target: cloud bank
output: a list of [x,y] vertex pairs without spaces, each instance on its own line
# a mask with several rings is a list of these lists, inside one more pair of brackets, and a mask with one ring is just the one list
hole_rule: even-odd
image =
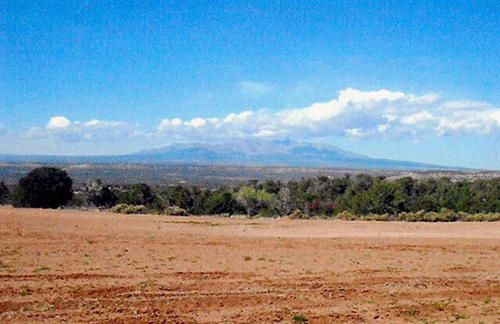
[[460,101],[445,101],[435,94],[430,93],[423,96],[417,96],[397,91],[380,90],[376,91],[363,91],[349,88],[339,92],[339,96],[327,102],[319,102],[303,108],[282,110],[277,112],[263,111],[246,111],[239,113],[232,113],[223,118],[196,118],[186,122],[178,118],[162,120],[158,128],[158,134],[181,134],[187,137],[207,136],[212,137],[289,137],[312,138],[330,136],[372,137],[385,137],[398,138],[402,136],[409,136],[418,138],[451,134],[477,134],[488,135],[500,133],[500,109],[487,103],[466,100]]
[[100,142],[120,140],[136,136],[140,133],[132,128],[126,123],[117,121],[90,120],[86,122],[76,121],[72,121],[63,116],[55,116],[50,118],[45,127],[33,127],[24,135],[29,138],[46,138],[68,142],[91,141]]
[[[162,119],[154,129],[144,130],[136,129],[125,122],[92,120],[86,122],[72,121],[62,116],[55,116],[50,119],[44,128],[34,127],[28,132],[28,136],[35,137],[39,136],[52,137],[68,141],[114,139],[137,137],[186,141],[221,140],[232,138],[289,138],[310,140],[330,136],[345,136],[359,138],[409,138],[420,139],[453,134],[500,135],[500,108],[487,103],[467,100],[448,101],[433,93],[417,96],[399,91],[380,90],[374,91],[363,91],[349,88],[339,92],[337,98],[324,102],[315,103],[307,107],[283,110],[275,112],[267,110],[235,112],[224,116],[215,116],[207,118],[198,117],[185,121],[178,116]],[[244,84],[247,88],[254,92],[264,92],[269,90],[258,84]]]

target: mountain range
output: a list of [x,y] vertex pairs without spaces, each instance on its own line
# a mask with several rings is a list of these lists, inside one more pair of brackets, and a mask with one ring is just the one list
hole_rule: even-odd
[[436,169],[458,169],[456,168],[414,162],[372,158],[367,156],[340,149],[333,145],[279,140],[270,141],[262,140],[232,140],[232,141],[209,143],[177,143],[159,148],[139,151],[131,154],[99,156],[67,156],[45,155],[0,155],[0,162],[27,163],[31,162],[48,163],[143,163],[166,164],[192,164],[215,165],[257,165],[305,167],[321,167],[363,169],[404,169],[413,170]]

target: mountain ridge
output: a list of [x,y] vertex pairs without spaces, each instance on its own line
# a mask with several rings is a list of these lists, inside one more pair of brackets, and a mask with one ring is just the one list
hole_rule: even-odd
[[301,142],[288,140],[249,140],[242,139],[230,141],[207,143],[174,143],[158,148],[142,150],[130,154],[116,155],[84,156],[30,155],[0,155],[0,162],[11,162],[70,163],[137,163],[170,164],[228,165],[290,166],[295,167],[322,167],[360,169],[397,169],[420,170],[464,170],[465,168],[445,166],[416,162],[374,158],[339,148],[329,144]]

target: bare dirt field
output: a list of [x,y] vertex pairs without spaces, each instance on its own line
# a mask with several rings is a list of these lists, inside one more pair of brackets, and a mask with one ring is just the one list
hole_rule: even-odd
[[250,220],[198,217],[132,216],[93,212],[0,208],[0,323],[56,322],[131,323],[141,322],[158,323],[333,323],[449,323],[500,323],[500,223],[394,223],[269,219]]

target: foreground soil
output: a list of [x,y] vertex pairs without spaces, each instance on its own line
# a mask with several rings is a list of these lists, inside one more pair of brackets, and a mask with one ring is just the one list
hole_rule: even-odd
[[292,323],[296,322],[325,323],[345,322],[352,323],[445,323],[457,321],[461,323],[500,323],[500,223],[400,223],[288,220],[250,220],[195,217],[133,216],[94,212],[0,208],[0,323],[53,322],[134,323]]

